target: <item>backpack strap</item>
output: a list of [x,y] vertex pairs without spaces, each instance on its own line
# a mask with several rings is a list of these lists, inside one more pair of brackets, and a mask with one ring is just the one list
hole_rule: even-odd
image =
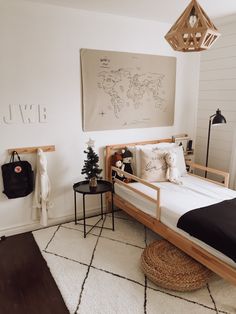
[[13,151],[10,158],[10,163],[13,162],[14,162],[15,154],[20,162],[21,160],[17,152],[18,151]]

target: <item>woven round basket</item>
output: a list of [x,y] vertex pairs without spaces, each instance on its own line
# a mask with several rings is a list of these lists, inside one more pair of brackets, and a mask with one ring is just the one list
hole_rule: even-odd
[[212,272],[204,266],[193,259],[167,241],[165,240],[159,240],[154,242],[145,248],[141,256],[141,267],[146,276],[157,285],[169,289],[179,291],[189,291],[198,289],[204,287],[212,274]]

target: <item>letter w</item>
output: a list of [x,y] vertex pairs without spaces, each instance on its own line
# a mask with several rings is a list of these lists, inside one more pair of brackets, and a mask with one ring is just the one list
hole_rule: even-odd
[[35,123],[36,121],[36,116],[37,112],[36,111],[37,109],[35,105],[20,105],[20,110],[22,118],[23,123]]

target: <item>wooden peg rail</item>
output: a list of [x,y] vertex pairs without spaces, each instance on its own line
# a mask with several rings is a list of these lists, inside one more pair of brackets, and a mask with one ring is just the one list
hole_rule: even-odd
[[45,152],[51,152],[55,151],[55,147],[54,145],[51,145],[47,146],[43,146],[31,147],[15,148],[8,149],[8,153],[10,154],[14,151],[17,151],[17,153],[22,154],[36,153],[38,149],[39,148],[43,150]]

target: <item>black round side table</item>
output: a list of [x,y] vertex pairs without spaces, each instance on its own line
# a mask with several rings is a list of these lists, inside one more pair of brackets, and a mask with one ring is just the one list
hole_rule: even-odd
[[[111,182],[104,180],[98,180],[97,183],[97,187],[93,188],[92,189],[89,185],[89,181],[87,180],[85,181],[81,181],[73,185],[74,194],[74,198],[75,220],[75,224],[77,224],[77,204],[76,193],[81,193],[83,196],[83,218],[84,234],[84,238],[86,238],[86,235],[95,227],[96,227],[100,220],[102,220],[104,215],[103,210],[103,194],[107,192],[111,192],[112,218],[112,228],[108,228],[104,227],[102,228],[109,229],[110,229],[114,231],[114,218],[113,197],[113,185]],[[85,196],[88,195],[94,195],[96,194],[100,194],[101,196],[101,217],[97,222],[87,233],[86,231],[86,217],[85,210],[86,212],[85,200]],[[87,218],[91,218],[92,217],[87,217]]]

